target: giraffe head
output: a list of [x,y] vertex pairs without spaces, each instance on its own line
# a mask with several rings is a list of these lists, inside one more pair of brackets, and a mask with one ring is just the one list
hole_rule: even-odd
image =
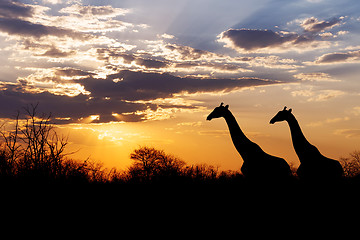
[[207,120],[209,120],[209,121],[214,118],[219,118],[224,116],[225,112],[229,111],[228,110],[229,105],[223,106],[223,103],[221,103],[219,107],[217,107],[208,115]]
[[287,117],[291,114],[292,110],[293,109],[285,110],[287,109],[286,105],[283,110],[279,111],[270,121],[270,124],[275,124],[273,123],[283,121],[289,118]]

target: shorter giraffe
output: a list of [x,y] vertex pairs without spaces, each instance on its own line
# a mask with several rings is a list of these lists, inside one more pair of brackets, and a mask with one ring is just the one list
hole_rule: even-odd
[[308,142],[303,133],[298,122],[295,117],[292,113],[292,109],[286,110],[286,106],[282,111],[280,111],[270,120],[270,124],[274,124],[275,122],[286,121],[290,128],[293,145],[296,153],[301,163],[297,171],[299,178],[307,180],[315,180],[324,181],[340,179],[343,174],[343,170],[340,163],[337,161],[326,157],[321,154],[317,148]]
[[242,131],[239,126],[234,116],[229,110],[229,105],[223,106],[223,102],[219,107],[217,107],[208,115],[207,120],[211,120],[214,118],[218,118],[223,117],[225,120],[228,126],[233,143],[235,147],[241,156],[244,162],[241,168],[241,170],[244,176],[251,179],[256,180],[264,179],[269,180],[278,180],[290,177],[291,175],[290,167],[284,159],[270,155],[266,153],[255,143],[249,140]]

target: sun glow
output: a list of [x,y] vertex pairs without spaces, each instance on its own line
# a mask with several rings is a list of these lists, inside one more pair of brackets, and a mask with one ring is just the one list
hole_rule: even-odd
[[125,139],[121,137],[114,136],[114,132],[111,132],[107,130],[105,131],[100,132],[98,136],[98,140],[107,140],[112,142],[116,142],[119,143]]

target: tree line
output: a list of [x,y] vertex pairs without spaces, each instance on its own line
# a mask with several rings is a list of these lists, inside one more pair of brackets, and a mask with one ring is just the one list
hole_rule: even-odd
[[[115,168],[109,169],[104,168],[102,163],[96,162],[87,159],[80,161],[69,158],[72,153],[65,152],[68,141],[67,137],[59,136],[51,122],[51,114],[38,114],[36,104],[24,108],[25,118],[20,118],[20,112],[15,116],[13,128],[7,129],[6,125],[2,124],[0,131],[0,184],[17,183],[74,183],[85,184],[89,183],[114,184],[148,184],[152,183],[163,184],[171,184],[175,183],[194,184],[206,183],[211,184],[236,184],[247,183],[240,171],[222,171],[217,167],[206,164],[189,165],[184,161],[172,155],[151,147],[143,146],[136,149],[129,156],[132,161],[132,165],[123,171]],[[345,158],[340,158],[345,172],[345,178],[354,182],[360,182],[360,151],[355,151]],[[295,170],[293,179],[296,181]]]

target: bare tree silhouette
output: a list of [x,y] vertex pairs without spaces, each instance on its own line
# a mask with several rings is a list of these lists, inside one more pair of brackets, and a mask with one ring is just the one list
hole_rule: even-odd
[[24,115],[21,119],[19,110],[14,121],[14,126],[7,130],[5,124],[1,125],[0,136],[3,143],[0,153],[0,174],[2,178],[7,178],[26,179],[26,181],[41,181],[45,182],[54,181],[68,181],[71,177],[71,181],[81,181],[85,182],[89,180],[90,172],[94,170],[93,166],[86,160],[82,162],[72,160],[65,158],[74,152],[64,152],[68,142],[67,136],[59,136],[51,122],[51,114],[37,114],[38,104],[34,105],[30,105],[24,108]]
[[131,153],[130,158],[134,161],[132,165],[129,169],[129,172],[133,179],[137,179],[139,181],[148,181],[155,180],[159,178],[173,178],[181,175],[182,168],[185,166],[185,162],[171,155],[167,154],[162,150],[158,150],[154,148],[150,147],[141,147],[136,149]]

